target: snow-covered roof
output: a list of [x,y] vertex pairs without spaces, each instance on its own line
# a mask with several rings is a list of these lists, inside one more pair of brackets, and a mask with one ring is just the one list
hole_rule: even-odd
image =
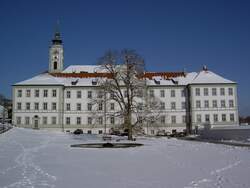
[[48,73],[44,73],[29,79],[25,80],[21,82],[16,83],[15,85],[54,85],[71,86],[93,86],[92,81],[95,79],[91,78],[81,78],[69,77],[65,78],[63,77],[57,77],[53,76]]
[[62,72],[65,73],[78,73],[85,72],[90,73],[99,72],[100,70],[100,66],[98,65],[72,65],[68,67]]
[[15,85],[64,85],[65,79],[66,78],[59,78],[49,75],[51,74],[45,73],[41,73],[43,74],[40,74],[36,76],[26,80],[16,83]]
[[[96,77],[99,75],[105,76],[106,73],[96,73],[99,66],[93,65],[86,65],[80,66],[76,65],[72,65],[67,68],[61,73],[57,73],[53,74],[45,73],[38,75],[34,77],[15,84],[16,85],[53,85],[74,86],[96,86]],[[147,84],[151,86],[163,85],[176,86],[180,85],[180,86],[184,85],[193,84],[234,84],[235,82],[229,80],[224,78],[219,75],[207,70],[203,70],[197,73],[196,72],[186,73],[166,73],[163,72],[159,73],[149,73],[145,74],[146,76]]]
[[192,81],[192,84],[201,84],[205,83],[209,84],[218,83],[236,83],[232,81],[224,78],[219,75],[212,72],[208,70],[203,70],[201,71],[196,75]]

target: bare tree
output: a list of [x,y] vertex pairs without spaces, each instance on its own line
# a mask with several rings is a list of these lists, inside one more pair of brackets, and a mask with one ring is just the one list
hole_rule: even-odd
[[[95,103],[105,102],[105,104],[109,101],[114,101],[118,105],[119,109],[109,114],[108,111],[105,115],[109,116],[120,117],[123,121],[123,128],[128,130],[128,140],[133,140],[133,130],[139,130],[141,126],[143,121],[147,121],[158,118],[161,111],[159,108],[159,100],[152,96],[148,96],[146,81],[146,78],[144,77],[145,69],[144,59],[133,50],[122,50],[120,53],[112,51],[107,52],[103,57],[99,59],[100,70],[97,72],[103,72],[107,76],[98,78],[98,85],[104,96],[100,101],[97,96]],[[109,94],[109,97],[106,95]]]

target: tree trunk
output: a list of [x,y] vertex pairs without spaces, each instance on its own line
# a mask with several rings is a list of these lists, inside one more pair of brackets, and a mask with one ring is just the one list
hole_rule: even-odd
[[128,129],[128,140],[133,140],[132,128],[132,124],[130,123],[129,122]]
[[125,125],[128,130],[128,140],[133,140],[132,124],[131,119],[131,113],[128,113],[125,118]]

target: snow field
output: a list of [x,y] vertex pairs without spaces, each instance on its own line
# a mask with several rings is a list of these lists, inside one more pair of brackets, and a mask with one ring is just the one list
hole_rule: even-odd
[[195,188],[200,187],[210,188],[214,187],[221,188],[233,188],[250,187],[250,182],[249,178],[250,170],[250,150],[246,148],[227,146],[222,145],[163,138],[138,138],[137,142],[145,144],[141,147],[113,149],[73,148],[69,145],[90,142],[100,142],[100,137],[93,135],[76,136],[69,134],[33,130],[17,128],[13,129],[0,136],[0,187],[4,188],[19,187],[17,188],[30,187],[48,188],[58,187],[62,188],[73,187],[100,188],[100,187],[115,188],[167,188],[176,187]]

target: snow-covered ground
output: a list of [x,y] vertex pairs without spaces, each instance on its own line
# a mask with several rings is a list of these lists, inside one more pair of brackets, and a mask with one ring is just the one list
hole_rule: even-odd
[[9,131],[0,135],[0,187],[5,188],[16,187],[20,188],[33,187],[53,187],[66,188],[73,187],[96,188],[161,188],[200,187],[211,188],[218,187],[233,188],[250,187],[250,148],[244,148],[205,143],[163,138],[141,138],[136,141],[145,144],[145,146],[134,148],[112,149],[95,149],[71,148],[69,144],[87,143],[85,142],[101,141],[98,137],[89,135],[79,136],[68,134],[26,129],[14,128]]

